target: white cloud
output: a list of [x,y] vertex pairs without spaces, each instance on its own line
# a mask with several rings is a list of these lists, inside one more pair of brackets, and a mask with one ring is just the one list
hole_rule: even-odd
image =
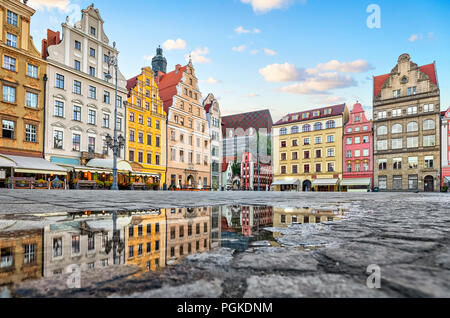
[[204,48],[199,47],[195,49],[197,50],[192,51],[191,54],[186,56],[186,61],[189,61],[190,56],[193,62],[193,63],[204,64],[211,63],[211,59],[207,58],[205,55],[209,54],[210,52],[208,47],[204,47]]
[[374,68],[366,61],[361,59],[350,62],[342,62],[342,63],[337,60],[332,60],[324,64],[318,64],[315,69],[307,69],[308,74],[316,74],[322,71],[337,71],[345,73],[364,73]]
[[413,42],[426,39],[427,40],[433,40],[434,38],[434,33],[432,32],[427,32],[429,33],[425,36],[421,34],[413,34],[408,38],[409,42]]
[[209,77],[208,80],[206,80],[207,83],[212,84],[216,84],[221,82],[221,81],[216,79],[212,77]]
[[410,42],[414,42],[418,40],[419,39],[419,35],[418,34],[414,34],[410,36],[409,40]]
[[272,56],[278,55],[276,54],[278,53],[270,49],[265,48],[264,51],[267,55]]
[[297,69],[294,65],[287,63],[282,64],[275,64],[269,65],[259,70],[259,73],[264,77],[267,82],[287,82],[303,80],[302,79],[305,75],[303,70]]
[[259,50],[255,49],[250,52],[252,55],[255,55],[259,53]]
[[242,26],[240,26],[233,30],[238,34],[245,34],[252,33],[257,34],[261,33],[261,30],[256,28],[255,28],[252,30],[246,29]]
[[[265,13],[275,9],[287,8],[289,6],[295,1],[293,0],[241,0],[242,3],[249,4],[252,6],[254,12],[257,13]],[[306,0],[302,0],[302,2],[306,2]]]
[[67,11],[67,8],[70,4],[70,0],[30,0],[28,4],[31,7],[35,9],[41,9],[45,8],[47,9],[51,9],[55,8],[63,11]]
[[329,90],[340,88],[345,88],[357,86],[357,83],[352,77],[348,76],[341,75],[336,72],[334,73],[322,73],[315,76],[307,79],[301,83],[296,83],[289,86],[282,87],[280,90],[282,92],[286,92],[296,94],[309,94],[313,95],[322,94],[328,94]]
[[232,50],[237,52],[241,52],[245,51],[246,47],[246,45],[240,45],[242,46],[234,47],[233,46]]
[[163,47],[164,49],[169,51],[172,50],[184,50],[186,47],[186,41],[180,38],[175,40],[170,39],[163,43]]

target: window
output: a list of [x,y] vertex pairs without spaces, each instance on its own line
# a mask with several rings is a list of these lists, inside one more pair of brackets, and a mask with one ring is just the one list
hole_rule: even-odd
[[298,158],[298,152],[292,152],[291,154],[292,160],[297,160]]
[[364,149],[363,151],[363,155],[364,157],[368,157],[369,155],[369,149]]
[[423,130],[431,130],[435,129],[435,121],[431,119],[430,119],[423,121]]
[[292,168],[292,174],[297,174],[298,172],[298,165],[293,165]]
[[64,85],[65,79],[65,77],[63,75],[57,74],[56,75],[56,88],[63,89],[64,89],[65,83]]
[[287,135],[287,129],[285,128],[281,128],[280,131],[280,135]]
[[402,110],[400,109],[396,109],[392,111],[392,117],[400,117],[402,114]]
[[129,258],[133,258],[134,256],[134,246],[129,246],[129,252],[128,256]]
[[378,141],[377,142],[377,150],[381,151],[383,150],[387,150],[388,148],[388,144],[387,140],[380,140]]
[[27,107],[36,108],[38,107],[38,94],[29,92],[26,92],[26,105]]
[[108,114],[103,114],[102,127],[106,128],[110,128],[110,115]]
[[81,89],[82,85],[80,81],[74,80],[73,89],[73,93],[76,94],[81,95]]
[[347,172],[351,173],[352,171],[352,164],[347,164]]
[[138,118],[138,123],[141,125],[145,124],[144,123],[144,119],[143,115],[139,115]]
[[92,99],[96,99],[96,87],[92,86],[89,86],[89,95],[88,97]]
[[94,137],[88,137],[88,152],[93,153],[95,153],[96,147],[96,138]]
[[365,162],[364,164],[363,162],[363,166],[364,172],[370,171],[369,170],[369,163]]
[[430,135],[426,136],[423,136],[423,147],[432,147],[436,145],[435,139],[436,139],[435,135]]
[[359,158],[361,155],[361,151],[359,150],[355,150],[355,158]]
[[90,109],[88,111],[88,124],[95,125],[96,125],[96,110]]
[[369,136],[363,136],[363,144],[368,143],[369,143]]
[[379,176],[378,181],[379,189],[386,190],[387,188],[387,177],[385,176]]
[[346,144],[348,145],[352,145],[353,141],[353,138],[352,137],[348,137],[346,140]]
[[287,142],[285,141],[281,141],[281,146],[279,147],[284,148],[288,147],[287,146]]
[[89,53],[91,57],[95,57],[96,55],[96,50],[94,48],[90,48]]
[[95,77],[96,75],[96,69],[93,67],[89,67],[89,72],[90,76]]
[[336,126],[336,125],[335,121],[328,121],[326,124],[326,128],[329,129],[335,128]]
[[299,127],[297,126],[295,126],[291,128],[291,134],[294,134],[299,133]]
[[321,149],[317,149],[315,152],[315,157],[317,158],[321,158],[322,157],[321,153],[322,155]]
[[402,168],[402,158],[394,158],[393,161],[393,169],[396,170],[401,170]]
[[134,112],[130,112],[129,119],[129,121],[134,123],[135,121],[135,113]]
[[16,88],[5,85],[3,85],[3,100],[4,102],[15,103],[16,95]]
[[77,152],[81,151],[81,135],[77,134],[73,134],[72,140],[73,142],[73,151],[77,151]]
[[304,145],[310,145],[310,139],[309,138],[305,138],[304,141]]
[[286,166],[281,166],[281,174],[286,174],[287,172]]
[[412,175],[408,176],[408,189],[411,190],[417,190],[418,188],[418,176],[416,175]]
[[150,146],[152,145],[152,134],[147,134],[147,145]]
[[142,237],[143,235],[143,225],[138,225],[138,237]]
[[392,134],[398,134],[402,133],[403,129],[402,125],[400,124],[394,124],[392,127]]
[[399,139],[392,139],[392,149],[402,149],[403,147],[403,139],[401,138]]
[[157,120],[155,122],[155,128],[158,130],[160,130],[160,122],[161,121]]
[[75,255],[80,253],[80,236],[78,235],[74,235],[72,236],[71,249],[72,255]]
[[360,144],[361,142],[361,137],[355,137],[355,139],[354,143],[356,144]]
[[117,130],[119,131],[122,131],[122,118],[117,118],[117,124],[116,122],[117,126]]
[[318,173],[322,172],[321,171],[321,165],[322,164],[318,163],[315,165],[316,169],[315,171]]
[[151,252],[151,243],[147,243],[147,248],[146,249],[148,254],[152,253]]
[[310,171],[310,165],[309,164],[305,164],[304,167],[304,173],[309,173]]
[[411,95],[415,95],[417,92],[417,87],[409,87],[408,89],[408,93],[409,97]]
[[428,104],[424,105],[424,112],[433,112],[434,110],[434,104]]
[[418,114],[417,113],[417,106],[410,106],[412,107],[408,107],[408,115]]
[[348,150],[346,154],[346,158],[352,158],[352,150]]
[[304,159],[310,159],[310,151],[304,151]]
[[408,137],[407,140],[407,148],[417,148],[419,146],[418,143],[418,137]]
[[27,67],[27,76],[37,79],[38,77],[38,67],[34,65],[30,64],[28,64]]
[[130,135],[129,140],[130,142],[134,142],[135,140],[135,132],[132,128],[129,132],[129,137]]
[[331,148],[327,150],[327,157],[333,157],[335,156],[334,151],[334,150],[335,149]]
[[17,27],[18,25],[18,15],[15,13],[9,10],[7,12],[7,23],[13,25]]
[[401,190],[402,188],[402,176],[393,176],[393,189],[396,190]]
[[81,65],[80,61],[76,60],[74,62],[74,69],[78,71],[82,70],[81,69]]
[[311,131],[311,127],[308,123],[307,125],[303,125],[302,130],[304,132],[309,132]]
[[158,147],[159,149],[160,145],[160,136],[156,136],[155,143],[156,147]]
[[297,147],[298,145],[298,140],[296,139],[294,140],[292,140],[292,147]]
[[29,142],[36,143],[37,139],[36,137],[37,135],[37,126],[29,124],[26,124],[26,141]]
[[434,157],[432,156],[425,156],[424,161],[425,159],[425,168],[433,168],[434,166]]
[[368,131],[369,129],[369,127],[367,126],[363,126],[363,131]]
[[317,123],[314,125],[314,129],[315,131],[319,130],[322,130],[323,128],[323,127],[322,123]]
[[352,133],[353,131],[353,129],[352,128],[348,128],[347,131],[347,133]]
[[393,98],[397,98],[401,96],[401,91],[399,88],[398,90],[394,90],[393,93]]
[[387,135],[388,133],[388,131],[387,126],[381,126],[379,127],[378,127],[377,131],[377,135],[380,136]]
[[76,40],[75,39],[74,46],[75,50],[79,50],[80,52],[81,48],[81,42],[80,42]]
[[8,32],[7,33],[7,39],[6,43],[7,45],[12,47],[17,48],[17,36]]
[[60,101],[55,101],[54,110],[54,115],[55,117],[59,117],[63,118],[64,116],[64,103]]
[[59,238],[53,238],[52,254],[54,258],[59,257],[61,257],[63,254],[63,248],[62,241],[62,237],[57,237]]
[[407,132],[417,132],[419,129],[418,123],[416,122],[409,122],[407,126]]
[[377,118],[380,119],[386,119],[387,117],[387,112],[385,111],[381,111],[383,112],[378,112]]
[[95,238],[94,234],[89,234],[88,237],[88,251],[91,251],[95,249]]
[[96,28],[95,27],[91,27],[90,29],[90,33],[92,36],[96,36]]
[[116,103],[117,107],[122,108],[122,98],[121,96],[117,96]]
[[380,171],[387,170],[387,159],[379,159],[378,162],[378,167]]
[[152,120],[153,119],[149,118],[147,120],[147,125],[148,127],[152,127]]
[[327,171],[330,172],[334,172],[335,170],[335,164],[333,163],[327,163]]
[[411,169],[418,169],[418,157],[408,157],[408,168]]
[[316,145],[317,144],[321,144],[322,142],[322,141],[321,137],[316,137],[315,140]]
[[144,134],[141,132],[139,132],[138,135],[138,143],[143,144],[144,144]]
[[335,139],[334,140],[334,135],[331,135],[327,136],[327,142],[329,143],[333,143]]
[[152,153],[147,153],[147,164],[152,164]]
[[104,91],[104,103],[109,104],[110,104],[110,93],[106,91]]

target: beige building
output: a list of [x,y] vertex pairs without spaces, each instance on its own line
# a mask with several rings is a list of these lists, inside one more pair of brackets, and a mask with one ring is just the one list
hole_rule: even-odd
[[431,192],[440,190],[439,176],[440,172],[440,92],[437,77],[436,64],[420,66],[412,62],[408,54],[403,54],[398,58],[398,63],[389,74],[374,77],[374,103],[373,107],[374,115],[374,185],[382,191],[422,191]]
[[200,101],[202,97],[198,87],[198,82],[192,62],[185,66],[177,65],[174,71],[165,74],[160,71],[158,73],[158,82],[160,96],[163,101],[165,111],[168,117],[167,122],[167,148],[168,154],[167,158],[168,162],[166,177],[168,188],[180,188],[201,189],[211,186],[211,169],[210,165],[211,151],[211,139],[206,112]]
[[[47,39],[43,39],[42,54],[48,63],[47,71],[49,82],[47,93],[45,153],[45,158],[54,163],[72,166],[85,165],[90,159],[113,159],[113,153],[105,146],[105,138],[108,134],[113,136],[115,125],[114,121],[115,101],[115,72],[113,68],[109,69],[108,64],[109,55],[118,56],[119,52],[103,31],[103,22],[98,9],[92,5],[82,11],[82,19],[71,26],[68,20],[62,23],[62,40],[60,32],[48,30]],[[117,126],[118,134],[125,135],[126,122],[124,105],[128,92],[126,88],[127,82],[124,76],[118,70],[118,98],[116,102],[118,107],[118,117]],[[105,76],[109,73],[114,77],[109,80]],[[124,159],[123,149],[120,157]]]

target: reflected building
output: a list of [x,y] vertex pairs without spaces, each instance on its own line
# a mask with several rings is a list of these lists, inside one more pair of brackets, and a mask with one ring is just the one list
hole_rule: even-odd
[[287,227],[294,224],[301,224],[331,222],[335,221],[340,220],[343,215],[343,209],[324,209],[302,208],[274,208],[273,213],[273,227],[280,228]]
[[211,241],[211,249],[218,248],[222,247],[221,246],[221,215],[222,207],[220,206],[214,206],[216,207],[211,207],[211,233],[210,237]]
[[210,251],[211,247],[211,238],[210,234],[211,226],[211,207],[203,207],[201,208],[186,208],[172,209],[166,213],[167,227],[167,239],[166,258],[168,264],[173,262],[185,256]]
[[157,212],[147,215],[133,216],[131,222],[128,227],[125,234],[126,250],[126,264],[139,266],[143,271],[153,271],[166,266],[166,210],[162,209]]
[[119,243],[116,256],[116,263],[113,258],[114,253],[111,251],[108,243],[112,241],[113,235],[113,221],[109,219],[89,220],[55,223],[44,228],[44,266],[43,273],[45,278],[64,274],[71,267],[78,266],[81,272],[110,266],[114,264],[124,264],[125,260],[124,242],[125,236],[124,228],[130,223],[131,218],[127,217],[123,217],[118,219],[116,224],[118,233],[122,244]]
[[43,245],[42,229],[33,229],[29,230],[11,231],[0,232],[0,286],[4,285],[13,284],[28,280],[38,279],[42,277],[42,243]]

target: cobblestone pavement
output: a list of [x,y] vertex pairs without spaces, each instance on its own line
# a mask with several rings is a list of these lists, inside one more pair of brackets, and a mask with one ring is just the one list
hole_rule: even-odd
[[[27,213],[65,212],[92,209],[137,209],[239,204],[271,205],[278,207],[309,207],[314,208],[339,207],[349,211],[349,217],[339,222],[321,223],[316,231],[307,226],[292,226],[279,241],[281,247],[269,246],[253,247],[242,253],[224,248],[203,254],[189,256],[179,264],[171,266],[160,272],[148,273],[136,276],[136,270],[130,267],[116,268],[110,273],[105,271],[95,271],[82,278],[85,282],[81,289],[56,289],[52,287],[64,283],[52,280],[26,282],[14,288],[13,295],[20,297],[93,297],[245,297],[249,298],[284,297],[450,297],[450,194],[374,193],[353,194],[345,193],[278,193],[228,192],[206,193],[168,192],[118,192],[86,191],[45,192],[31,191],[0,191],[0,215]],[[366,286],[367,266],[375,264],[381,268],[381,289],[370,289]],[[307,241],[335,243],[311,250],[301,250]]]

